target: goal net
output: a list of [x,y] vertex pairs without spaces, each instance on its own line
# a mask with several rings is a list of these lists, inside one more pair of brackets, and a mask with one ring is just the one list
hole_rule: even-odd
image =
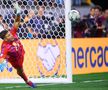
[[[25,50],[25,55],[24,62],[23,67],[24,65],[24,70],[27,75],[33,82],[40,83],[68,83],[72,82],[72,78],[71,55],[71,24],[69,20],[68,19],[68,13],[71,7],[71,0],[14,0],[15,1],[16,1],[21,8],[21,24],[18,29],[18,33],[17,34],[23,45]],[[12,28],[14,22],[15,12],[13,8],[13,0],[5,0],[0,0],[0,28],[3,28],[8,29]],[[6,60],[2,63],[0,63],[0,83],[22,83],[24,82],[17,74],[15,69]],[[2,40],[0,40],[0,45],[2,42]]]

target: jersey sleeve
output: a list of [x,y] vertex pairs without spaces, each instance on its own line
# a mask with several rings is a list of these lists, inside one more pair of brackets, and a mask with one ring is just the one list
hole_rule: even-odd
[[11,30],[9,31],[13,34],[11,35],[16,35],[17,31],[17,27],[13,26]]

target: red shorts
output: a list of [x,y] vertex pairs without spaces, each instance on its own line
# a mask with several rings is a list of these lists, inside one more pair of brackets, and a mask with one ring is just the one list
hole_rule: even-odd
[[23,66],[24,56],[19,57],[21,58],[17,58],[11,61],[10,59],[9,61],[11,64],[15,69],[22,68],[23,68]]

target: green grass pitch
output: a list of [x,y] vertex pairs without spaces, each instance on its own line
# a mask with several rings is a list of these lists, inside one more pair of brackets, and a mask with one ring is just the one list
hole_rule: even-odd
[[0,90],[108,90],[108,73],[96,73],[98,74],[93,74],[77,75],[73,75],[73,83],[69,84],[37,84],[37,88],[31,88],[29,87],[25,84],[0,84]]

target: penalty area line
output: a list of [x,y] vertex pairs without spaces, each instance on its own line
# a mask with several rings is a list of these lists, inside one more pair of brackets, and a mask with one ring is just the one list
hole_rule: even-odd
[[[22,86],[18,85],[20,86],[12,86],[0,87],[0,90],[6,89],[10,89],[21,88],[31,88],[31,87],[26,85],[24,86],[20,85]],[[57,83],[54,83],[50,84],[40,84],[36,86],[38,87],[51,85],[59,85]]]
[[[97,82],[101,82],[108,81],[108,80],[93,80],[91,81],[87,81],[77,82],[80,83],[88,83]],[[77,83],[76,81],[75,83]]]

